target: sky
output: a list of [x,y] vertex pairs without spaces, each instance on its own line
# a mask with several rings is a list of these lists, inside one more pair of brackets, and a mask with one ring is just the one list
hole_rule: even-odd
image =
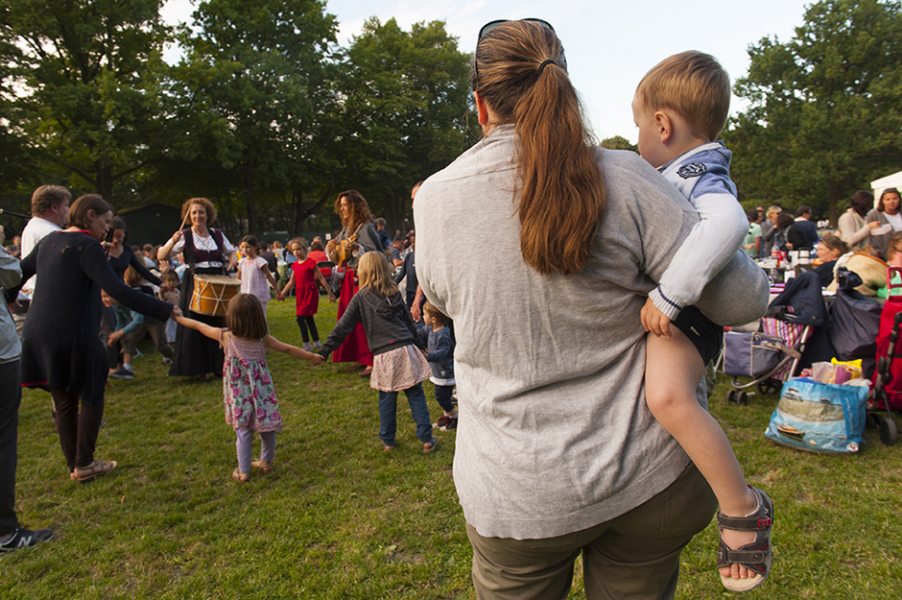
[[[587,118],[598,141],[618,134],[636,144],[638,131],[633,122],[630,105],[638,82],[649,69],[668,56],[689,49],[706,52],[716,57],[734,80],[745,75],[749,67],[748,48],[767,36],[788,42],[803,22],[805,7],[812,3],[798,0],[721,0],[717,2],[710,0],[548,0],[542,2],[523,0],[328,0],[326,10],[336,16],[340,26],[338,40],[343,47],[349,45],[367,18],[375,16],[383,23],[393,17],[407,31],[413,23],[443,20],[450,34],[458,38],[460,51],[471,53],[474,49],[479,29],[487,22],[498,19],[541,18],[551,23],[564,45],[571,80],[580,93]],[[162,16],[170,23],[189,21],[193,9],[189,0],[167,0]],[[748,107],[735,97],[730,105],[733,115]],[[166,57],[170,61],[179,54],[174,48]]]

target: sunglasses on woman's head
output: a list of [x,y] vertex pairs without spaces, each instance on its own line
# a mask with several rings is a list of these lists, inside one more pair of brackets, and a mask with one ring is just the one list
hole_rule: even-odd
[[[482,41],[485,36],[492,30],[503,23],[510,22],[510,20],[503,19],[501,20],[495,20],[488,23],[480,29],[478,37],[478,42]],[[551,31],[554,32],[554,28],[546,21],[536,18],[519,19],[525,21],[534,22]]]

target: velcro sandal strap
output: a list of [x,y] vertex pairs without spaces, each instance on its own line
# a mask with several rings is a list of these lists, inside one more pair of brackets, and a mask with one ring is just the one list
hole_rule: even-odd
[[763,517],[758,514],[744,517],[733,517],[727,516],[718,511],[717,516],[718,525],[723,528],[738,531],[761,531],[766,529],[771,526],[773,522],[771,518]]
[[758,548],[754,548],[749,545],[743,546],[741,549],[735,550],[728,548],[725,544],[721,543],[718,550],[717,567],[720,568],[735,564],[741,565],[752,571],[762,575],[766,574],[766,561],[768,554],[769,546],[767,545]]

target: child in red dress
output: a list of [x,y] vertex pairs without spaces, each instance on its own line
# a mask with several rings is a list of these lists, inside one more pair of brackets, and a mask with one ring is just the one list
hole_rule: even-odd
[[320,341],[314,318],[318,308],[319,293],[315,283],[316,277],[327,291],[330,302],[335,302],[335,297],[317,266],[317,261],[307,257],[307,242],[302,238],[295,238],[289,242],[288,249],[298,260],[291,264],[291,275],[282,292],[283,297],[294,284],[296,300],[296,316],[303,340],[303,349],[307,351],[316,350],[322,347]]

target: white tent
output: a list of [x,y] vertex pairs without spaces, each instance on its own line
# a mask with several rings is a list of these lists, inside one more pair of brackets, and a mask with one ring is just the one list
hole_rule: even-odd
[[898,189],[902,189],[902,171],[900,171],[876,180],[872,181],[871,184],[875,198],[875,203],[879,198],[884,189],[894,187]]

